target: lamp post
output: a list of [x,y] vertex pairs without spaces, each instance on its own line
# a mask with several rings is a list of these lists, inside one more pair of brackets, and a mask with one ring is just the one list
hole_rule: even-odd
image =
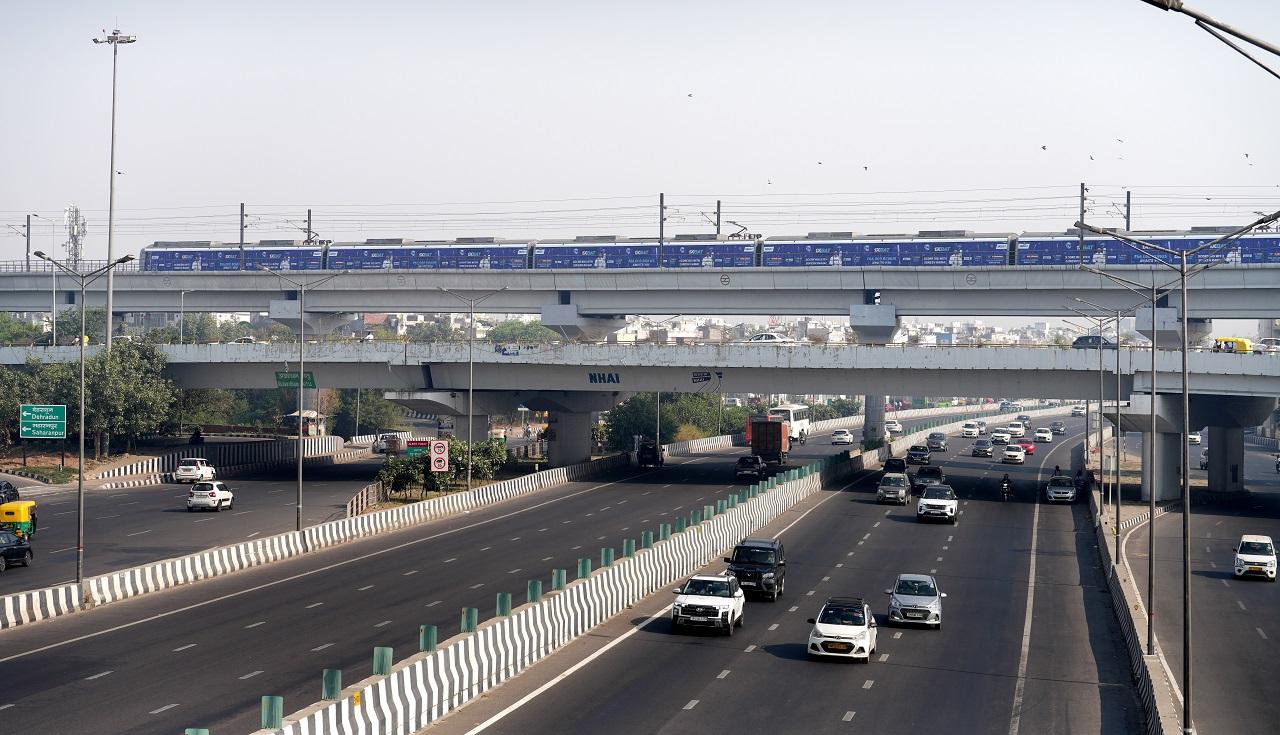
[[80,311],[81,317],[79,343],[79,459],[77,502],[77,555],[76,578],[77,585],[82,583],[84,578],[84,476],[85,454],[85,384],[85,352],[86,286],[104,274],[108,273],[117,265],[135,260],[133,255],[126,255],[95,270],[87,273],[80,273],[56,261],[41,251],[34,251],[35,256],[52,264],[56,269],[60,269],[78,282],[80,294]]
[[[52,283],[51,298],[51,337],[50,346],[57,346],[57,268],[51,268]],[[56,245],[56,224],[53,220],[38,214],[33,213],[31,216],[36,218],[43,219],[49,223],[51,227],[51,246]]]
[[298,416],[298,436],[296,448],[296,467],[297,473],[295,530],[301,531],[302,527],[304,427],[303,405],[305,378],[305,294],[307,289],[320,285],[349,272],[344,270],[312,281],[300,282],[259,264],[259,269],[272,274],[297,288],[299,295],[299,319]]
[[184,343],[185,322],[185,312],[184,299],[186,294],[194,291],[194,289],[180,291],[180,305],[179,328],[179,343],[180,345]]
[[[1184,735],[1190,735],[1194,731],[1190,584],[1191,580],[1190,524],[1191,504],[1189,480],[1189,463],[1186,444],[1190,429],[1189,406],[1189,322],[1187,282],[1190,274],[1187,266],[1189,258],[1242,235],[1257,227],[1270,224],[1280,218],[1280,211],[1276,211],[1209,242],[1188,250],[1170,248],[1134,238],[1124,234],[1107,231],[1076,221],[1075,227],[1115,239],[1150,258],[1155,262],[1177,271],[1179,288],[1181,295],[1181,344],[1182,432],[1180,458],[1180,476],[1182,507],[1183,559],[1183,690],[1184,696],[1183,727]],[[1163,254],[1171,260],[1158,259],[1153,253]]]
[[1069,310],[1086,319],[1097,323],[1098,338],[1099,342],[1098,348],[1099,358],[1098,366],[1099,384],[1099,407],[1097,421],[1096,441],[1099,451],[1099,476],[1103,486],[1103,501],[1104,507],[1109,501],[1109,497],[1106,492],[1105,487],[1106,476],[1103,461],[1104,454],[1102,432],[1102,417],[1104,413],[1105,387],[1103,356],[1103,343],[1104,319],[1068,306]]
[[436,287],[441,291],[455,297],[469,306],[468,351],[468,373],[467,470],[466,482],[468,491],[472,488],[472,453],[474,408],[473,404],[474,390],[474,375],[473,346],[475,335],[475,306],[481,302],[509,288],[505,286],[500,289],[490,292],[478,297],[466,298],[455,292],[443,287]]
[[[125,35],[117,28],[102,38],[92,38],[94,44],[109,44],[112,49],[112,90],[109,167],[109,205],[107,251],[107,262],[113,262],[114,205],[115,148],[116,99],[118,50],[119,46],[136,42],[136,36]],[[106,329],[105,348],[109,351],[112,344],[113,320],[113,272],[108,268],[106,288]]]

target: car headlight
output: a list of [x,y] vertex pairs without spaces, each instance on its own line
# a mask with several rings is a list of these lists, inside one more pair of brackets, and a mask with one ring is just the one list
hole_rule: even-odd
[[672,611],[674,615],[679,615],[681,612],[681,604],[677,603],[673,605]]
[[1275,560],[1269,560],[1267,563],[1267,568],[1275,568],[1277,563]]
[[776,576],[774,572],[765,572],[762,576],[763,579],[772,579]]
[[895,598],[891,598],[889,605],[891,609],[895,609],[900,608],[900,602]]
[[863,631],[852,636],[852,640],[856,642],[865,641],[867,637],[867,632]]

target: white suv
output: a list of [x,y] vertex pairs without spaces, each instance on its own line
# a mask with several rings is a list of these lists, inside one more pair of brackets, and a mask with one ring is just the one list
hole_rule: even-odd
[[970,421],[972,422],[965,422],[962,427],[961,436],[967,438],[976,438],[981,434],[979,423]]
[[1034,433],[1034,442],[1053,442],[1053,431],[1049,428],[1037,428]]
[[1026,430],[1025,425],[1019,421],[1010,421],[1006,429],[1010,436],[1016,438],[1024,437]]
[[831,445],[842,444],[850,445],[854,443],[854,435],[848,429],[836,429],[831,436]]
[[233,508],[234,494],[223,482],[212,481],[196,483],[189,491],[186,502],[188,512],[192,512],[198,509],[209,509],[220,512],[224,508],[229,510]]
[[808,654],[812,657],[826,656],[859,659],[866,663],[876,651],[877,624],[869,606],[859,597],[831,597],[823,606],[817,618],[807,619],[813,626],[808,638]]
[[1277,577],[1277,559],[1274,545],[1270,537],[1261,535],[1243,535],[1235,550],[1234,569],[1234,575],[1238,578],[1248,575],[1256,575],[1261,576],[1271,582],[1275,582]]
[[179,460],[179,464],[174,474],[174,480],[179,483],[190,482],[205,482],[214,480],[216,476],[216,469],[204,458],[191,457]]
[[694,575],[681,587],[672,591],[678,595],[672,607],[671,620],[673,632],[679,632],[684,626],[713,628],[732,636],[735,627],[742,627],[745,596],[736,578],[728,575]]
[[952,488],[947,485],[932,485],[925,488],[917,504],[916,520],[920,521],[937,518],[955,524],[958,512],[958,500]]

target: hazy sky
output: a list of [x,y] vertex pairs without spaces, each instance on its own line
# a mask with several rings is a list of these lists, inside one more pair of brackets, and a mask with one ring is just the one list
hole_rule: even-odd
[[[499,2],[165,1],[68,2],[0,1],[0,76],[6,93],[0,121],[0,225],[18,225],[28,211],[56,219],[74,201],[89,218],[88,257],[105,253],[111,51],[89,40],[116,25],[139,41],[120,50],[117,180],[118,252],[133,252],[154,239],[237,239],[235,208],[247,202],[251,240],[294,236],[310,205],[320,238],[654,234],[657,192],[666,191],[672,208],[668,231],[708,231],[701,213],[723,198],[727,216],[765,235],[837,229],[870,232],[949,228],[1061,230],[1074,222],[1077,182],[1091,183],[1091,220],[1116,225],[1114,203],[1125,186],[1134,190],[1136,227],[1244,222],[1252,210],[1280,208],[1280,83],[1181,17],[1133,0],[918,0],[914,2]],[[1280,3],[1255,0],[1196,0],[1196,7],[1280,43]],[[22,257],[22,237],[0,226],[0,261]],[[53,242],[49,223],[35,220],[36,248]]]

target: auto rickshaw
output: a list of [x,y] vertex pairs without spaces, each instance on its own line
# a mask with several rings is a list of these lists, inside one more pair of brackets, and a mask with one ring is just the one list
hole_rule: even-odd
[[1241,354],[1249,354],[1255,351],[1251,340],[1245,338],[1235,337],[1220,337],[1215,339],[1212,351]]
[[0,529],[10,531],[21,538],[32,538],[36,532],[38,523],[36,502],[29,500],[20,500],[0,505]]

